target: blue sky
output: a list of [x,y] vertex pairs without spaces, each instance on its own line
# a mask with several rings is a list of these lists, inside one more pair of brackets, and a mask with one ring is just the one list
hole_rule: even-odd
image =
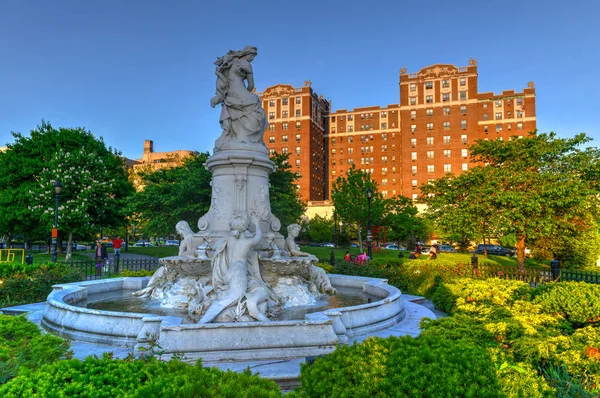
[[140,156],[144,139],[153,139],[156,152],[183,149],[210,151],[220,132],[218,121],[219,110],[209,106],[215,82],[213,61],[230,49],[239,49],[249,44],[259,47],[259,54],[253,63],[258,91],[279,82],[301,87],[303,80],[311,80],[314,90],[332,100],[334,109],[398,103],[398,70],[405,65],[410,73],[437,62],[466,66],[470,57],[478,59],[479,91],[522,90],[530,79],[536,83],[538,130],[555,131],[565,138],[584,131],[600,146],[600,128],[596,117],[600,110],[600,23],[600,1],[490,1],[486,0],[444,1],[278,1],[86,0],[1,0],[0,9],[0,146],[12,140],[11,131],[26,133],[45,119],[55,126],[84,126],[132,159]]

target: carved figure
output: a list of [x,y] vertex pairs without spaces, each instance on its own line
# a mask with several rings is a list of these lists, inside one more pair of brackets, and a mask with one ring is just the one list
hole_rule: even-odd
[[216,86],[216,95],[209,101],[212,107],[222,103],[222,109],[220,119],[220,124],[223,130],[222,134],[215,143],[215,151],[221,150],[225,143],[240,142],[259,145],[266,149],[263,139],[263,134],[268,125],[265,112],[257,95],[253,93],[254,87],[254,80],[251,62],[257,54],[257,47],[247,46],[243,50],[237,51],[232,50],[215,62],[217,79]]
[[233,304],[240,301],[245,294],[248,286],[248,270],[247,263],[249,254],[255,245],[260,242],[262,235],[259,218],[256,214],[252,214],[252,221],[256,228],[256,232],[253,237],[247,237],[245,233],[248,228],[248,224],[246,218],[242,216],[236,216],[230,221],[231,234],[218,245],[213,256],[212,263],[213,274],[212,278],[213,288],[216,292],[218,297],[209,308],[199,323],[208,323],[213,321],[224,309]]
[[179,221],[176,225],[176,231],[181,235],[182,239],[179,247],[179,251],[178,255],[188,257],[195,257],[196,251],[198,247],[203,243],[204,239],[200,237],[195,236],[192,230],[187,221]]
[[286,248],[289,252],[291,256],[299,257],[302,256],[309,256],[311,254],[300,251],[300,247],[295,243],[295,238],[297,238],[301,230],[301,226],[298,224],[290,224],[288,227],[288,236],[285,240],[286,244]]

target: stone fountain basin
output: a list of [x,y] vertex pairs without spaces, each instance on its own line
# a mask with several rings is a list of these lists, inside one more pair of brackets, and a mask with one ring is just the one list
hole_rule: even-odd
[[107,345],[131,347],[137,351],[148,348],[153,340],[160,346],[161,357],[167,358],[175,354],[182,354],[189,360],[201,358],[205,361],[241,361],[271,359],[287,359],[325,354],[334,351],[337,344],[345,344],[349,337],[362,335],[390,327],[404,319],[405,313],[400,290],[387,284],[385,279],[330,274],[331,285],[361,289],[365,292],[382,299],[369,303],[307,314],[304,320],[288,320],[284,321],[194,324],[183,324],[180,317],[99,310],[80,307],[72,304],[87,298],[88,294],[124,290],[136,290],[144,288],[150,277],[134,278],[121,278],[56,285],[48,297],[46,310],[43,315],[42,326],[51,332],[69,339]]

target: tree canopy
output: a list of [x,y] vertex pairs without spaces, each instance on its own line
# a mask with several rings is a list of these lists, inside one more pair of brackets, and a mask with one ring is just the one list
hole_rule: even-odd
[[[539,134],[532,133],[525,138],[503,141],[499,140],[479,141],[471,147],[471,160],[480,165],[458,176],[448,176],[422,188],[422,201],[429,206],[431,212],[442,227],[463,231],[466,235],[490,233],[506,235],[513,233],[516,237],[517,263],[523,267],[525,246],[555,235],[571,236],[575,233],[587,231],[591,227],[597,228],[596,223],[588,220],[598,220],[599,198],[600,152],[594,147],[580,148],[591,140],[582,133],[572,138],[557,138],[555,133]],[[552,254],[559,257],[557,248]],[[456,225],[450,225],[453,217]]]

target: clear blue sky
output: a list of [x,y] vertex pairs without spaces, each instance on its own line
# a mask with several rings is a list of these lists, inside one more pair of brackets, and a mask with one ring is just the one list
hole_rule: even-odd
[[592,144],[600,146],[600,79],[598,75],[600,63],[600,1],[511,0],[425,1],[357,1],[309,0],[295,1],[69,0],[0,0],[0,146],[12,140],[11,131],[27,133],[44,119],[56,126],[84,126],[132,159],[140,156],[144,139],[153,139],[156,152],[178,149],[210,150],[219,134],[218,110],[209,107],[215,81],[213,61],[230,49],[239,49],[248,44],[258,46],[259,54],[253,63],[258,91],[279,82],[300,86],[304,80],[311,80],[314,90],[333,100],[334,109],[398,103],[398,70],[405,65],[410,73],[433,63],[449,63],[464,67],[472,56],[478,61],[480,91],[522,90],[531,79],[536,84],[538,127],[540,131],[554,131],[565,137],[584,131],[596,140]]

